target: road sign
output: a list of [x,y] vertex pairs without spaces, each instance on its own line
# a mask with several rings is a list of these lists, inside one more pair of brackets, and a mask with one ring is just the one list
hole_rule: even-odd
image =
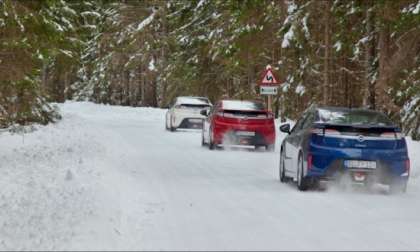
[[262,80],[260,82],[260,94],[263,95],[267,95],[267,109],[268,111],[272,111],[272,95],[277,95],[278,89],[278,82],[272,71],[271,65],[267,65],[265,72],[264,72]]
[[276,86],[260,86],[260,94],[263,95],[276,95],[278,91],[278,87]]
[[267,66],[262,79],[260,83],[260,85],[278,85],[278,82],[272,71],[272,69],[270,65]]

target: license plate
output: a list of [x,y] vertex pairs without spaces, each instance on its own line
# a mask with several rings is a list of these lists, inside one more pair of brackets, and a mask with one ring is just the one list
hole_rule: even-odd
[[239,136],[255,136],[255,132],[247,131],[238,131],[235,133]]
[[203,120],[201,119],[189,119],[189,122],[194,123],[202,123]]
[[376,169],[376,161],[372,161],[356,160],[345,160],[344,162],[344,166],[347,168],[352,168],[369,169]]

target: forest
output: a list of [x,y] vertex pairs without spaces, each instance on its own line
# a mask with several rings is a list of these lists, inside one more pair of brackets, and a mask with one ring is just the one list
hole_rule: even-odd
[[0,0],[0,128],[9,128],[15,125],[45,124],[61,119],[55,104],[71,100],[88,101],[113,105],[165,107],[177,96],[184,95],[208,96],[213,102],[223,96],[239,99],[265,99],[258,93],[258,83],[267,63],[272,66],[280,82],[280,93],[272,100],[276,115],[285,118],[296,119],[302,111],[313,104],[333,106],[362,107],[383,111],[402,127],[404,133],[420,141],[420,0],[171,0],[128,0],[122,1],[100,0],[71,1],[57,0],[34,1]]

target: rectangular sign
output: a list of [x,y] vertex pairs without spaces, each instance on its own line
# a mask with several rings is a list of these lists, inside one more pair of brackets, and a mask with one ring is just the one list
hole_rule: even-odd
[[278,91],[278,87],[276,86],[260,86],[260,94],[263,95],[276,95]]

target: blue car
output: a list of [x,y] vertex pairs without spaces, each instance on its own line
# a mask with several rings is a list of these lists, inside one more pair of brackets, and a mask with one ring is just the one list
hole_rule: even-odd
[[279,176],[281,182],[292,180],[297,181],[298,190],[304,191],[319,184],[323,180],[332,180],[369,186],[378,183],[390,185],[390,192],[405,192],[409,175],[410,163],[408,155],[406,142],[399,128],[384,114],[376,111],[364,109],[355,109],[335,107],[312,107],[304,112],[291,131],[289,124],[280,125],[280,131],[288,133],[282,143],[280,155]]

